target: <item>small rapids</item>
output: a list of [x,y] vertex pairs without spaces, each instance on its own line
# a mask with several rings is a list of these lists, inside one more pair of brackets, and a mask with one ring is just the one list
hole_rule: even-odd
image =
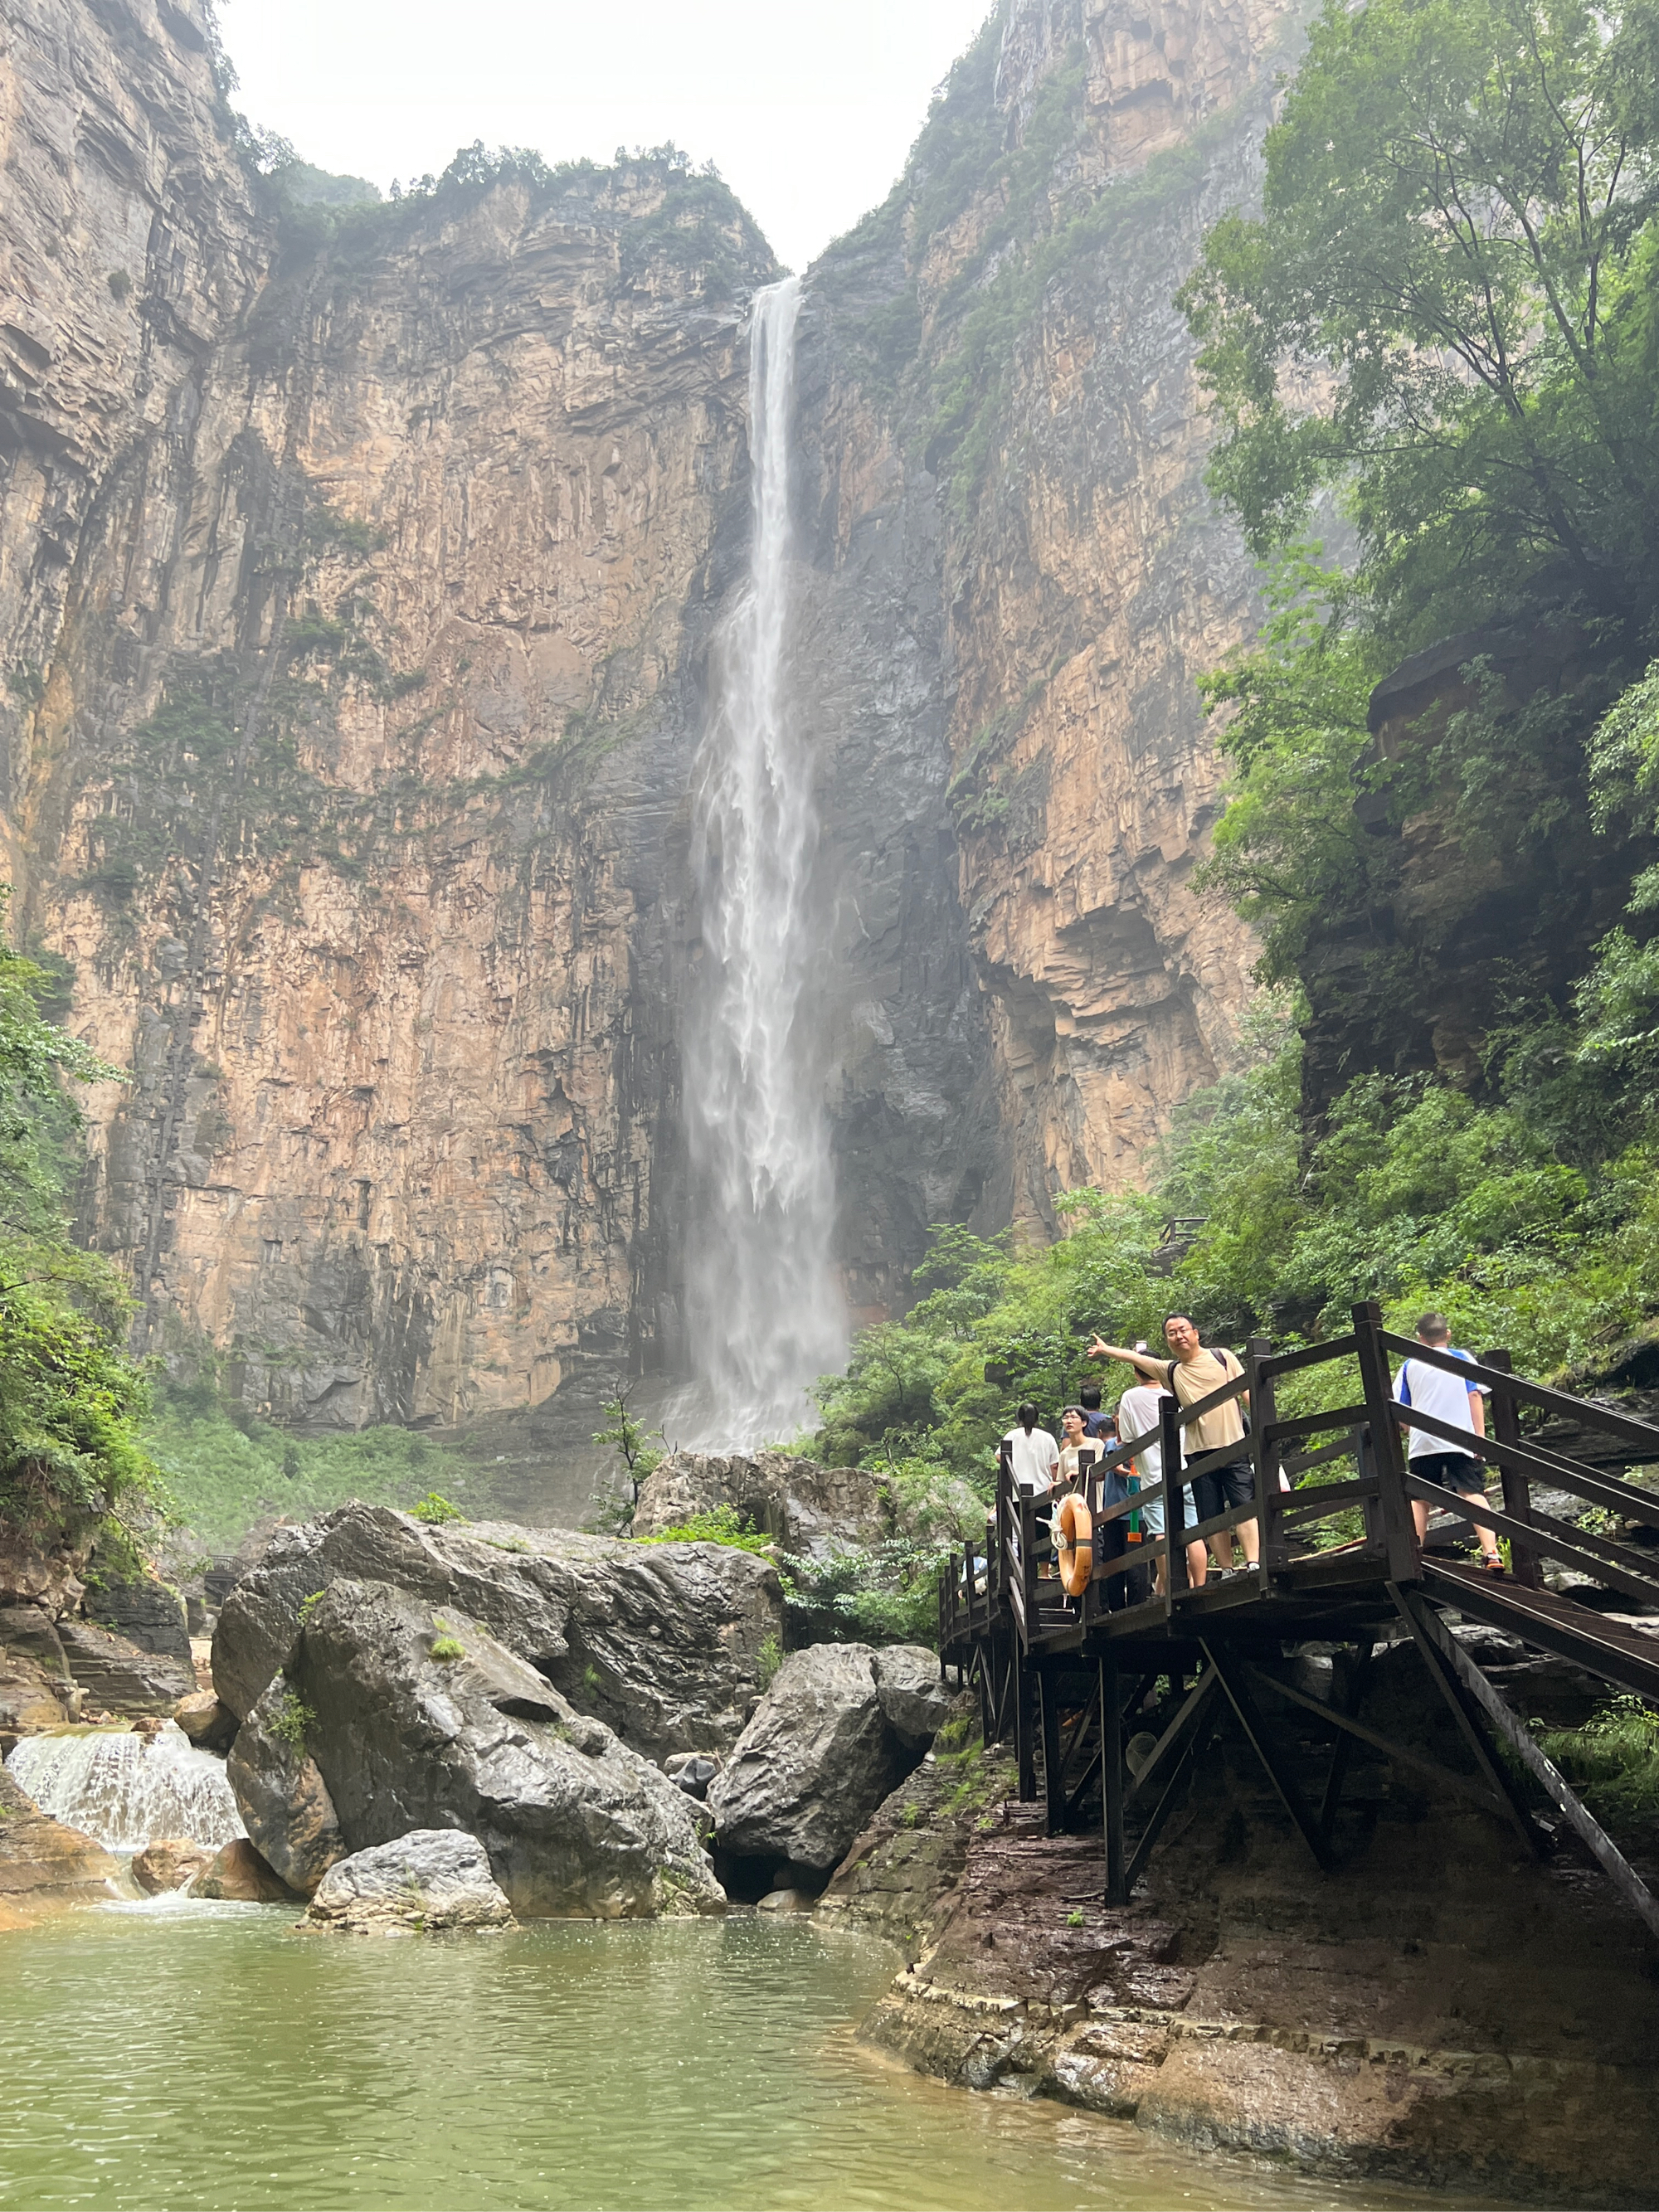
[[215,1847],[246,1834],[221,1760],[194,1747],[176,1723],[168,1720],[156,1735],[144,1736],[129,1731],[96,1730],[33,1736],[21,1740],[5,1761],[8,1771],[45,1814],[95,1838],[112,1852],[133,1852],[160,1838],[185,1838]]

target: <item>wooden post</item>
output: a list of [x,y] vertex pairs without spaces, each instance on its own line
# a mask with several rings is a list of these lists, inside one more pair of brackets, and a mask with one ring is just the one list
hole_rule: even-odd
[[1047,1813],[1047,1834],[1052,1838],[1061,1833],[1065,1826],[1066,1800],[1061,1760],[1059,1686],[1054,1675],[1047,1669],[1036,1669],[1036,1680]]
[[1028,1662],[1027,1654],[1016,1632],[1011,1638],[1016,1759],[1018,1770],[1018,1799],[1023,1804],[1035,1802],[1036,1796],[1032,1703],[1033,1671]]
[[1106,1875],[1106,1902],[1109,1906],[1126,1906],[1129,1901],[1124,1828],[1124,1778],[1121,1690],[1117,1656],[1112,1653],[1098,1662],[1098,1688],[1102,1735],[1102,1766]]
[[1387,1354],[1380,1340],[1382,1315],[1376,1301],[1356,1304],[1352,1310],[1364,1401],[1366,1407],[1373,1459],[1379,1481],[1379,1510],[1388,1560],[1389,1578],[1395,1583],[1415,1582],[1420,1574],[1420,1553],[1408,1493],[1404,1443],[1394,1411],[1395,1400]]
[[1244,1365],[1249,1379],[1250,1453],[1257,1509],[1260,1595],[1268,1595],[1280,1549],[1277,1530],[1282,1525],[1272,1513],[1272,1504],[1279,1495],[1278,1451],[1266,1438],[1267,1424],[1276,1417],[1274,1378],[1262,1371],[1272,1348],[1270,1339],[1261,1334],[1249,1338]]
[[1182,1536],[1186,1520],[1186,1492],[1177,1486],[1182,1465],[1182,1434],[1178,1402],[1172,1395],[1164,1395],[1159,1401],[1160,1461],[1166,1488],[1165,1522],[1167,1610],[1172,1611],[1175,1599],[1188,1587],[1186,1547]]
[[[1518,1406],[1514,1397],[1501,1389],[1493,1389],[1491,1407],[1491,1433],[1497,1443],[1513,1445],[1521,1443]],[[1523,1472],[1505,1468],[1500,1470],[1504,1512],[1522,1522],[1531,1522],[1530,1480]],[[1538,1554],[1530,1547],[1512,1538],[1510,1557],[1512,1579],[1522,1587],[1541,1588],[1542,1579]],[[1513,1371],[1512,1356],[1507,1350],[1493,1350],[1482,1354],[1483,1364],[1506,1373]]]

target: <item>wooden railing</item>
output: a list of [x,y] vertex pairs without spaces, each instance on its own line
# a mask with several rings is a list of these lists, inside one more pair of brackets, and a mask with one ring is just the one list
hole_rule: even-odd
[[[1251,1340],[1239,1376],[1189,1407],[1163,1396],[1158,1428],[1100,1453],[1083,1477],[1097,1529],[1162,1504],[1165,1527],[1108,1559],[1098,1544],[1090,1583],[1073,1601],[1040,1571],[1052,1548],[1047,1519],[1064,1486],[1040,1498],[1019,1492],[1004,1450],[993,1516],[982,1542],[969,1541],[940,1579],[940,1648],[960,1648],[1009,1620],[1025,1650],[1076,1644],[1081,1638],[1164,1632],[1182,1617],[1218,1602],[1189,1578],[1186,1547],[1256,1522],[1261,1561],[1244,1588],[1227,1584],[1226,1605],[1311,1593],[1335,1580],[1406,1587],[1421,1582],[1424,1568],[1412,1502],[1428,1501],[1455,1526],[1471,1516],[1449,1492],[1409,1473],[1403,1431],[1423,1430],[1498,1471],[1500,1499],[1478,1510],[1480,1521],[1510,1542],[1510,1580],[1517,1589],[1539,1589],[1545,1559],[1638,1601],[1659,1604],[1659,1553],[1565,1520],[1537,1501],[1534,1488],[1554,1491],[1659,1530],[1659,1495],[1528,1439],[1522,1423],[1526,1410],[1564,1418],[1610,1439],[1632,1460],[1648,1456],[1659,1467],[1659,1429],[1516,1375],[1501,1350],[1473,1363],[1385,1331],[1376,1305],[1355,1306],[1352,1331],[1317,1345],[1276,1353],[1265,1337]],[[1492,1420],[1484,1438],[1396,1401],[1392,1361],[1408,1358],[1447,1370],[1491,1392]],[[1280,1417],[1278,1389],[1284,1377],[1351,1362],[1354,1389],[1328,1409]],[[1193,1515],[1193,1486],[1206,1474],[1249,1458],[1252,1498],[1201,1521]],[[1203,1416],[1243,1398],[1251,1414],[1248,1440],[1184,1459],[1183,1437]],[[1116,1503],[1106,1503],[1108,1482],[1156,1443],[1161,1455],[1162,1478]],[[1126,1603],[1121,1578],[1163,1561],[1162,1591]]]

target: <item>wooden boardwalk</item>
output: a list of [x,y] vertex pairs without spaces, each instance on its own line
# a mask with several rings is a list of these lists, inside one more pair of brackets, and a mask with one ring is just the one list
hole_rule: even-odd
[[[1185,1410],[1164,1395],[1157,1435],[1130,1438],[1090,1463],[1081,1480],[1096,1529],[1093,1571],[1079,1595],[1069,1598],[1054,1572],[1049,1516],[1056,1499],[1019,1494],[1004,1459],[993,1521],[940,1577],[939,1626],[942,1659],[979,1685],[987,1741],[1014,1737],[1023,1799],[1036,1799],[1040,1761],[1051,1833],[1076,1826],[1083,1807],[1100,1797],[1108,1903],[1125,1903],[1224,1706],[1235,1715],[1316,1861],[1328,1867],[1349,1756],[1357,1741],[1480,1803],[1540,1853],[1547,1844],[1511,1768],[1522,1764],[1656,1936],[1659,1905],[1446,1623],[1447,1613],[1486,1624],[1592,1672],[1614,1688],[1659,1702],[1659,1637],[1634,1624],[1644,1607],[1659,1608],[1659,1494],[1626,1479],[1632,1466],[1659,1468],[1659,1429],[1517,1376],[1502,1352],[1472,1364],[1385,1331],[1376,1305],[1360,1305],[1350,1333],[1313,1347],[1277,1354],[1265,1338],[1251,1340],[1241,1377]],[[1413,1638],[1470,1752],[1474,1774],[1456,1773],[1382,1735],[1362,1718],[1365,1680],[1373,1649],[1401,1633]],[[1510,1568],[1500,1576],[1435,1554],[1436,1527],[1473,1534],[1451,1493],[1410,1473],[1402,1431],[1407,1425],[1478,1454],[1488,1468],[1488,1504],[1480,1517],[1509,1542]],[[1490,1416],[1484,1440],[1395,1401],[1393,1364],[1408,1358],[1486,1386]],[[1356,1646],[1353,1692],[1340,1708],[1261,1672],[1261,1662],[1307,1640]],[[1322,1802],[1304,1800],[1262,1700],[1318,1715],[1334,1740]],[[1185,1546],[1255,1518],[1261,1531],[1260,1567],[1191,1586]],[[1185,1692],[1156,1749],[1132,1774],[1123,1761],[1125,1725],[1160,1676]],[[1182,1461],[1182,1425],[1243,1395],[1251,1409],[1249,1443]],[[1203,1522],[1190,1517],[1194,1480],[1248,1454],[1254,1477],[1253,1501]],[[1118,1504],[1105,1504],[1112,1474],[1156,1441],[1170,1476]],[[1165,1528],[1111,1556],[1113,1525],[1162,1502]],[[1532,1432],[1540,1419],[1583,1442],[1580,1456],[1547,1448]],[[1411,1505],[1419,1498],[1435,1508],[1429,1547],[1419,1546]],[[1570,1517],[1576,1505],[1601,1509],[1594,1528]],[[1281,1395],[1312,1408],[1281,1415]],[[1160,1562],[1163,1595],[1152,1594],[1151,1568]]]

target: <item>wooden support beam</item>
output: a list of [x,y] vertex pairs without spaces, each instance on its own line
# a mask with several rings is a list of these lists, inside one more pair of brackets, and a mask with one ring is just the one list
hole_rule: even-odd
[[1127,1792],[1126,1803],[1131,1805],[1150,1784],[1169,1752],[1185,1738],[1218,1686],[1212,1671],[1202,1674],[1155,1746],[1138,1776],[1134,1777]]
[[[1137,1842],[1125,1873],[1123,1893],[1127,1901],[1145,1869],[1160,1834],[1180,1797],[1188,1773],[1200,1757],[1221,1704],[1217,1694],[1218,1679],[1212,1670],[1206,1670],[1182,1711],[1191,1717],[1183,1747],[1173,1763],[1164,1788]],[[1136,1784],[1148,1778],[1154,1768],[1150,1760]],[[1179,1716],[1176,1726],[1187,1724]]]
[[1330,1870],[1329,1855],[1317,1824],[1308,1808],[1295,1782],[1273,1747],[1251,1692],[1243,1666],[1235,1655],[1223,1656],[1220,1646],[1206,1640],[1201,1646],[1240,1722],[1249,1741],[1280,1800],[1322,1872]]
[[1534,1738],[1523,1723],[1426,1602],[1419,1598],[1407,1601],[1423,1634],[1431,1641],[1465,1690],[1480,1707],[1487,1720],[1527,1767],[1592,1853],[1617,1893],[1655,1936],[1659,1936],[1659,1903]]
[[1012,1642],[1012,1697],[1018,1779],[1018,1801],[1022,1803],[1034,1802],[1036,1797],[1034,1715],[1034,1670],[1029,1666],[1021,1641],[1017,1637]]
[[1320,1833],[1329,1852],[1362,1703],[1376,1646],[1369,1638],[1358,1652],[1346,1702],[1345,1715],[1350,1729],[1340,1732],[1334,1750],[1319,1814]]
[[1116,1656],[1106,1655],[1098,1661],[1098,1695],[1102,1729],[1102,1764],[1107,1904],[1113,1906],[1127,1905],[1129,1895],[1124,1827],[1124,1784],[1121,1695]]
[[1064,1832],[1066,1800],[1059,1709],[1059,1685],[1054,1674],[1044,1668],[1037,1670],[1037,1689],[1043,1764],[1048,1834],[1052,1838]]
[[[1467,1776],[1459,1774],[1430,1757],[1398,1744],[1325,1702],[1297,1690],[1251,1667],[1251,1680],[1300,1708],[1313,1712],[1335,1727],[1340,1734],[1339,1749],[1353,1741],[1362,1741],[1395,1761],[1421,1772],[1485,1810],[1504,1814],[1504,1808],[1498,1797]],[[1327,1798],[1332,1784],[1328,1777]]]
[[1429,1674],[1452,1712],[1480,1769],[1521,1840],[1534,1856],[1543,1856],[1543,1841],[1515,1790],[1507,1771],[1493,1757],[1476,1722],[1459,1674],[1443,1654],[1442,1644],[1426,1624],[1431,1621],[1437,1630],[1443,1626],[1431,1607],[1413,1605],[1403,1589],[1392,1582],[1388,1585],[1391,1598],[1417,1644]]

